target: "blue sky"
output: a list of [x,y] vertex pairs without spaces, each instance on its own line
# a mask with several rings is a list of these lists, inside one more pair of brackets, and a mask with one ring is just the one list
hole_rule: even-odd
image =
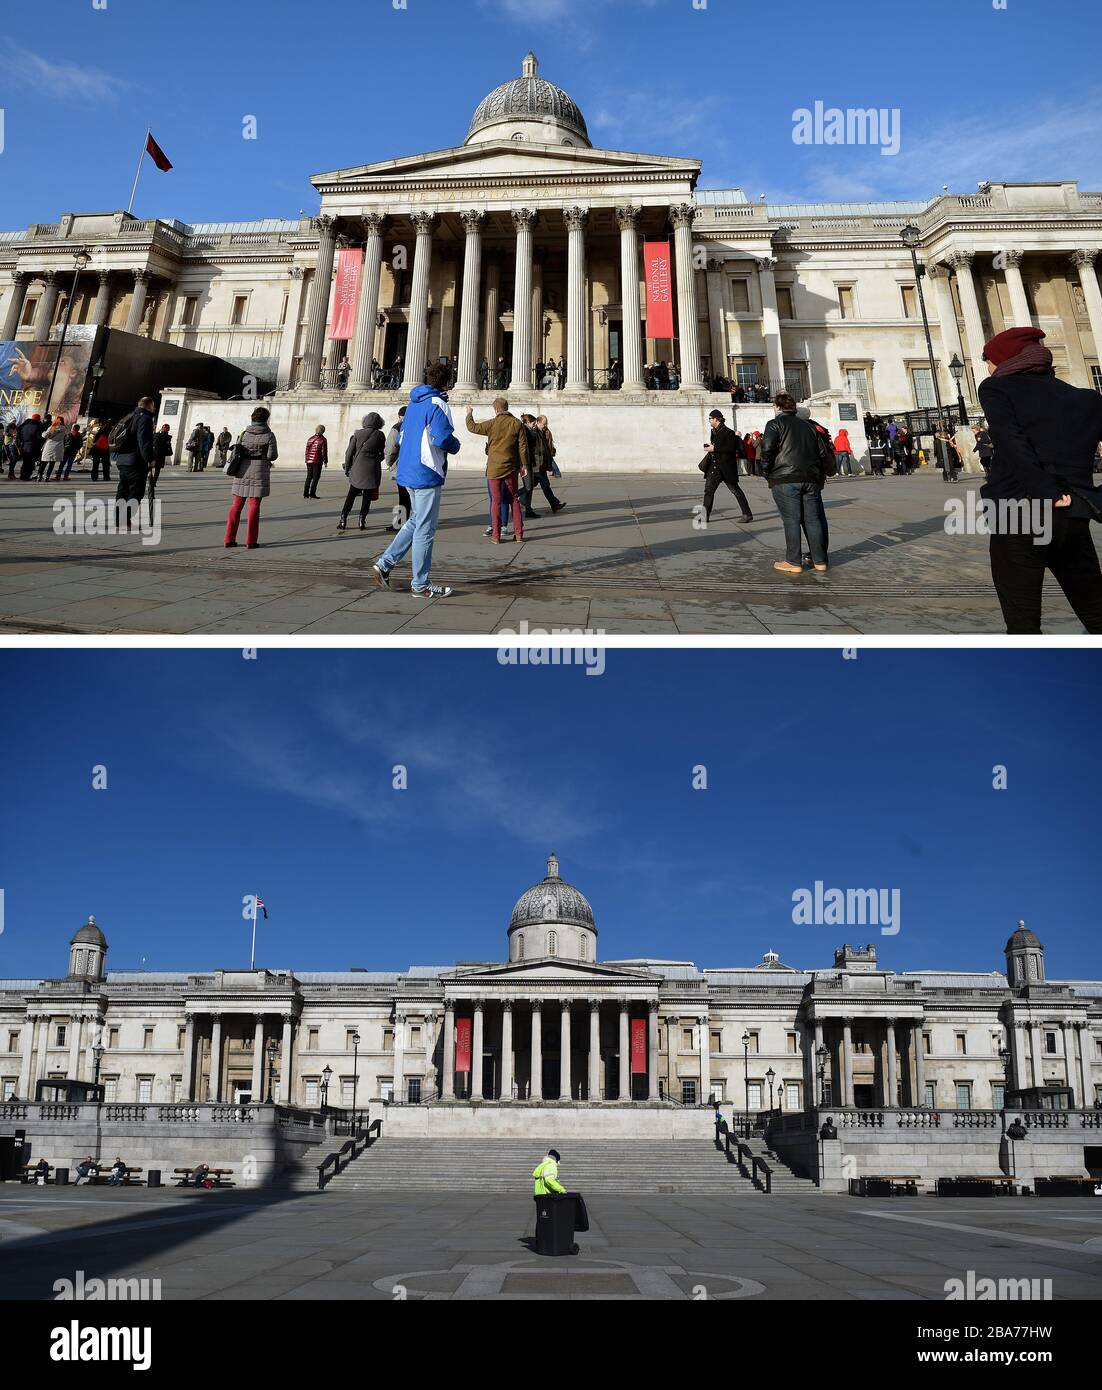
[[[517,74],[528,47],[537,50],[543,75],[565,87],[581,105],[596,145],[702,158],[705,186],[738,186],[776,202],[935,196],[943,187],[970,193],[980,179],[1039,180],[1077,178],[1085,189],[1102,189],[1102,82],[1098,77],[1102,8],[1095,0],[1008,0],[1004,10],[985,0],[925,0],[917,7],[866,0],[792,0],[780,7],[694,0],[411,0],[397,11],[391,0],[186,0],[110,0],[99,10],[88,0],[40,0],[34,26],[7,27],[4,89],[6,141],[0,160],[3,228],[54,220],[62,212],[125,208],[147,121],[176,167],[169,175],[147,167],[135,212],[193,222],[299,214],[317,210],[310,174],[462,143],[471,114],[483,94]],[[826,106],[900,109],[900,154],[885,158],[876,147],[794,146],[792,112],[821,100]],[[256,117],[258,139],[242,140],[243,117]]]
[[[882,962],[894,968],[1001,969],[1003,943],[1021,917],[1042,937],[1053,977],[1098,976],[1098,801],[1095,730],[1101,655],[1087,652],[929,651],[863,651],[852,661],[835,651],[608,652],[607,672],[499,666],[494,651],[262,652],[251,662],[235,650],[0,653],[7,726],[0,884],[6,892],[0,976],[63,975],[70,935],[93,912],[109,937],[111,968],[202,969],[248,965],[249,927],[241,918],[241,896],[258,890],[272,909],[258,945],[261,964],[302,969],[392,968],[503,957],[513,901],[542,876],[549,850],[595,907],[603,959],[643,954],[712,966],[756,964],[770,948],[795,966],[829,965],[840,942],[876,938]],[[901,932],[890,938],[862,928],[794,926],[791,894],[819,879],[828,887],[899,888]],[[408,767],[409,790],[391,789],[392,767]],[[708,790],[692,791],[691,768],[706,765]],[[107,790],[92,791],[93,766],[107,767]],[[994,765],[1007,767],[1007,790],[992,790]]]

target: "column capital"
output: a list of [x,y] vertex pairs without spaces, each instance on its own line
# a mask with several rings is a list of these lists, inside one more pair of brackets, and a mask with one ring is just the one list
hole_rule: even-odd
[[59,277],[58,272],[52,268],[39,273],[38,278],[48,286],[53,286],[57,281]]
[[717,273],[723,269],[725,262],[717,257],[709,257],[706,262],[706,268],[708,272]]
[[451,998],[446,998],[444,1001],[444,1008],[446,1013],[450,1012],[454,1013],[455,1009],[455,1000]]
[[970,271],[973,263],[974,253],[966,250],[959,250],[948,253],[944,261],[955,270],[958,275]]
[[360,219],[361,224],[366,235],[370,235],[374,233],[380,233],[383,229],[386,219],[383,214],[370,212],[361,214]]
[[591,997],[588,1002],[591,1012],[595,1013],[599,1011],[602,1002],[600,998],[596,997]]
[[1024,258],[1025,251],[1018,248],[1013,248],[1001,252],[1001,258],[1004,268],[1019,268]]
[[471,236],[480,232],[485,221],[485,213],[479,209],[468,209],[460,212],[460,217],[467,235]]
[[25,269],[16,268],[11,271],[11,279],[13,286],[19,286],[28,282],[32,277],[30,272]]
[[304,274],[304,267],[297,265],[290,266],[289,275],[294,280],[299,280],[303,278]]
[[108,284],[111,276],[111,271],[106,268],[101,268],[96,272],[101,286]]
[[538,215],[535,210],[525,207],[510,210],[510,214],[514,227],[518,231],[532,228]]
[[310,225],[313,230],[317,231],[322,238],[328,238],[332,236],[336,220],[331,214],[320,214],[310,219]]
[[650,1013],[657,1013],[660,1007],[660,1001],[657,999],[651,999],[647,1001],[647,1006]]
[[641,210],[633,205],[618,205],[615,209],[615,214],[619,228],[623,230],[635,230]]
[[759,272],[773,272],[776,268],[778,260],[774,257],[761,257],[756,259],[756,264]]
[[544,1000],[542,998],[534,997],[527,1001],[531,1008],[536,1011],[541,1011]]
[[584,230],[589,214],[590,208],[576,205],[565,209],[563,214],[568,230]]
[[484,999],[480,996],[473,997],[471,1002],[473,1008],[476,1013],[482,1012],[484,1005]]
[[1098,249],[1091,249],[1086,248],[1074,250],[1070,255],[1069,259],[1073,265],[1079,268],[1086,266],[1093,266],[1098,255]]
[[669,210],[670,219],[675,228],[686,227],[691,228],[698,209],[694,204],[682,203],[671,206]]
[[410,216],[417,235],[421,236],[430,234],[436,221],[436,216],[432,211],[414,211]]
[[136,285],[140,283],[147,284],[152,280],[153,276],[152,272],[147,268],[138,268],[131,271]]
[[502,1001],[502,1006],[504,1013],[511,1014],[514,1006],[514,1001],[509,998]]
[[185,1025],[189,1025],[193,1023],[196,1017],[196,1013],[189,1011],[185,1011],[184,1016]]
[[568,996],[564,997],[560,997],[558,1001],[562,1009],[566,1010],[570,1009],[574,1001],[572,997]]

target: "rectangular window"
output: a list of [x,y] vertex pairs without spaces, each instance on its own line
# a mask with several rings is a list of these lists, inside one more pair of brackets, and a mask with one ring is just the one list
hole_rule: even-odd
[[933,1083],[926,1083],[925,1088],[925,1107],[931,1109],[935,1108],[935,1087]]
[[686,1079],[681,1082],[682,1092],[681,1098],[682,1104],[691,1106],[697,1104],[697,1083],[695,1079]]
[[955,1033],[955,1049],[957,1054],[962,1055],[966,1054],[967,1048],[967,1041],[965,1033]]
[[930,1056],[932,1048],[932,1041],[931,1034],[924,1032],[922,1036],[923,1053]]
[[749,1046],[748,1050],[750,1054],[757,1054],[759,1051],[759,1041],[760,1035],[756,1030],[749,1032]]
[[795,1082],[787,1082],[784,1087],[785,1095],[785,1110],[794,1111],[801,1109],[801,1091],[800,1084]]
[[997,1110],[1001,1110],[1005,1108],[1005,1083],[992,1083],[992,1100],[993,1108]]
[[796,1033],[791,1032],[786,1034],[786,1050],[789,1055],[796,1055],[798,1051],[798,1038]]
[[350,1077],[346,1078],[341,1077],[341,1102],[343,1107],[351,1107],[353,1103],[353,1078]]
[[112,1049],[118,1048],[119,1044],[119,1027],[108,1027],[108,1047]]
[[1090,368],[1091,382],[1094,389],[1102,394],[1102,367],[1098,364],[1091,364]]
[[248,296],[234,296],[233,305],[231,315],[231,324],[235,326],[242,325],[245,321],[247,310],[248,300]]
[[972,1107],[972,1090],[971,1083],[964,1083],[958,1082],[956,1085],[956,1108],[963,1110],[970,1110]]
[[186,1026],[178,1026],[177,1033],[177,1050],[183,1050],[186,1040]]
[[179,1103],[184,1099],[183,1094],[182,1076],[173,1075],[170,1079],[170,1095],[173,1103]]
[[153,1076],[139,1076],[137,1079],[137,1099],[139,1103],[148,1103],[152,1101]]
[[799,401],[806,400],[809,394],[806,369],[803,363],[784,363],[784,378],[786,391]]
[[143,1029],[143,1050],[151,1050],[153,1047],[154,1033],[154,1028],[146,1025]]
[[25,300],[20,321],[20,328],[28,328],[33,326],[35,318],[37,314],[38,297]]
[[902,285],[901,290],[901,295],[903,311],[903,316],[908,319],[918,318],[918,305],[916,288],[911,285]]
[[16,1092],[17,1077],[4,1077],[0,1083],[2,1087],[1,1093],[3,1101],[8,1101]]
[[319,1049],[319,1028],[315,1027],[310,1027],[307,1031],[306,1050],[315,1051]]
[[407,1102],[410,1104],[420,1104],[422,1095],[422,1082],[420,1077],[410,1077],[407,1082]]
[[851,319],[855,317],[855,305],[854,288],[850,286],[837,286],[839,311],[842,319]]
[[776,290],[778,314],[780,319],[794,319],[792,292],[791,288],[784,286],[778,286]]
[[915,407],[919,409],[936,407],[936,400],[930,367],[916,366],[911,368],[911,375],[912,391]]
[[682,1028],[682,1051],[689,1052],[694,1051],[694,1046],[693,1029]]
[[868,374],[868,369],[864,367],[847,367],[845,371],[847,390],[851,395],[855,396],[864,408],[869,408],[871,403],[871,397]]
[[345,1046],[347,1051],[353,1051],[356,1045],[355,1041],[357,1029],[346,1029],[346,1042]]
[[410,1031],[410,1047],[414,1049],[421,1047],[422,1031],[421,1026],[411,1026]]
[[62,1047],[66,1045],[66,1036],[67,1032],[65,1024],[56,1026],[55,1046]]
[[304,1078],[304,1102],[307,1108],[317,1108],[320,1103],[320,1082],[318,1077]]
[[198,296],[186,296],[182,302],[179,322],[180,326],[185,328],[194,326],[196,319],[198,300]]
[[383,1039],[383,1052],[394,1052],[394,1030],[390,1029],[384,1028]]
[[20,1035],[18,1031],[9,1031],[8,1038],[8,1052],[13,1053],[19,1051],[20,1039]]
[[734,312],[739,313],[749,312],[749,282],[745,279],[735,279],[730,282]]
[[748,388],[756,384],[758,380],[759,366],[758,362],[737,362],[735,366],[735,375],[737,385]]
[[1055,1032],[1046,1032],[1045,1037],[1045,1050],[1048,1055],[1057,1055],[1057,1036]]
[[710,1051],[714,1054],[722,1051],[722,1032],[718,1031],[710,1031]]
[[104,1094],[104,1099],[105,1103],[116,1103],[117,1097],[118,1079],[115,1075],[103,1078]]
[[748,1108],[752,1111],[760,1111],[763,1107],[763,1087],[761,1082],[750,1081],[748,1085]]

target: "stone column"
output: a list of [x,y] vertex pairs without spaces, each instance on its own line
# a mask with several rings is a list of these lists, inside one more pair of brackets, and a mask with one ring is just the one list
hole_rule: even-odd
[[[956,312],[952,297],[948,273],[944,270],[934,274],[936,267],[929,268],[929,280],[934,289],[938,322],[940,326],[943,356],[945,367],[955,354],[965,361],[965,348],[960,335]],[[970,393],[969,383],[966,377],[962,382],[962,392],[967,398]],[[942,396],[943,402],[946,396],[943,390]],[[955,400],[955,388],[952,393]]]
[[700,365],[699,338],[695,285],[695,271],[693,253],[692,226],[696,211],[694,205],[685,203],[671,207],[670,214],[675,230],[675,261],[676,265],[680,376],[682,389],[699,390],[703,387]]
[[710,1025],[709,1016],[706,1012],[703,1016],[698,1017],[700,1068],[701,1085],[700,1098],[701,1103],[707,1103],[710,1097]]
[[1003,253],[1004,269],[1005,278],[1011,301],[1011,321],[1003,326],[1007,328],[1015,326],[1024,327],[1033,326],[1020,266],[1025,254],[1021,249],[1012,249]]
[[478,358],[479,299],[482,261],[481,240],[484,213],[476,208],[460,213],[465,230],[465,245],[460,312],[460,332],[456,389],[467,391],[478,389]]
[[1084,1022],[1077,1022],[1075,1026],[1077,1040],[1078,1058],[1081,1081],[1081,1108],[1086,1109],[1093,1107],[1094,1096],[1092,1082],[1091,1059],[1089,1055],[1089,1047],[1092,1040],[1092,1035],[1089,1026]]
[[922,1021],[917,1021],[914,1026],[915,1068],[915,1084],[916,1094],[914,1104],[918,1107],[925,1107],[926,1103],[925,1088],[925,1068]]
[[1033,1087],[1039,1087],[1043,1085],[1043,1052],[1041,1036],[1041,1025],[1039,1021],[1031,1020],[1029,1024],[1031,1071],[1031,1083]]
[[585,229],[589,208],[571,207],[564,212],[568,235],[567,338],[567,391],[579,392],[590,390],[586,361],[587,318]]
[[1025,1089],[1029,1084],[1029,1071],[1026,1048],[1026,1026],[1023,1022],[1015,1020],[1010,1024],[1010,1044],[1013,1060],[1013,1083],[1010,1089],[1019,1090]]
[[532,386],[531,323],[533,228],[536,215],[530,208],[513,209],[511,215],[516,233],[516,249],[511,380],[514,389],[530,390]]
[[1097,250],[1076,250],[1070,258],[1078,273],[1084,294],[1093,339],[1095,356],[1102,361],[1102,295],[1095,267]]
[[406,1097],[404,1079],[405,1018],[395,1005],[392,1063],[392,1104],[405,1105]]
[[622,390],[631,393],[643,392],[642,331],[639,291],[639,256],[637,230],[639,208],[625,205],[615,208],[620,231],[621,248],[621,301],[623,332],[622,354],[623,380]]
[[210,1060],[210,1068],[208,1080],[209,1099],[213,1102],[221,1101],[221,1041],[222,1027],[220,1015],[213,1015]]
[[455,1008],[453,1000],[447,999],[445,1003],[441,1086],[440,1090],[441,1098],[445,1100],[453,1100],[455,1095]]
[[[490,370],[490,381],[491,387],[498,354],[497,350],[500,310],[500,263],[495,256],[486,256],[486,288],[485,292],[483,356],[487,362]],[[479,366],[476,362],[476,379]]]
[[653,1102],[658,1098],[658,1020],[659,1002],[656,998],[648,1002],[648,1098]]
[[716,259],[708,259],[706,276],[712,375],[728,376],[727,361],[726,328],[723,294],[722,276],[723,262]]
[[631,1099],[630,1039],[629,1003],[621,1000],[620,1007],[619,1030],[619,1100],[623,1101]]
[[530,1100],[543,1100],[542,1077],[543,1058],[542,1053],[542,1001],[534,998],[531,1002],[531,1059]]
[[982,355],[984,336],[979,305],[972,273],[973,253],[959,250],[948,258],[956,273],[960,302],[965,324],[968,358],[971,362],[976,389],[988,374]]
[[560,1027],[560,1079],[559,1096],[560,1100],[572,1100],[571,1043],[571,999],[562,999],[561,1004]]
[[322,365],[335,253],[335,218],[326,214],[312,219],[311,225],[319,233],[319,242],[309,306],[307,326],[303,352],[302,374],[298,384],[305,389],[316,389],[320,387]]
[[430,272],[431,268],[434,214],[420,210],[411,215],[416,234],[405,362],[405,379],[401,388],[408,391],[421,384],[428,351],[428,327]]
[[852,1041],[851,1020],[847,1018],[843,1020],[842,1055],[843,1104],[849,1108],[855,1105],[853,1083],[852,1056]]
[[256,1015],[254,1027],[253,1062],[251,1084],[253,1103],[259,1103],[264,1100],[263,1083],[264,1043],[264,1015]]
[[277,384],[282,390],[292,386],[295,355],[298,344],[298,334],[302,316],[302,301],[305,284],[305,275],[302,266],[295,265],[290,268],[290,284],[286,316],[281,336],[277,372]]
[[57,303],[59,288],[57,273],[53,271],[47,271],[41,277],[44,282],[45,289],[38,303],[34,326],[34,341],[40,344],[48,341],[54,312]]
[[588,1099],[590,1103],[600,1102],[600,1001],[592,998],[589,1002],[590,1012],[590,1024],[588,1070]]
[[505,1102],[511,1102],[513,1098],[514,1066],[513,1051],[513,1001],[508,999],[503,1002],[500,1099]]
[[770,389],[770,395],[774,394],[784,386],[783,353],[774,272],[777,260],[771,258],[763,258],[758,261],[759,275],[759,285],[762,302],[763,334],[765,342]]
[[819,1085],[819,1070],[820,1062],[817,1051],[823,1046],[823,1025],[820,1020],[816,1020],[814,1026],[814,1052],[811,1069],[811,1103],[816,1107],[820,1106]]
[[483,1100],[484,1004],[482,998],[476,998],[473,1002],[472,1055],[472,1071],[471,1094],[472,1100]]
[[152,278],[151,273],[147,270],[142,269],[133,271],[134,287],[125,330],[127,333],[136,334],[140,333],[149,285]]
[[543,255],[537,248],[533,253],[531,308],[531,361],[533,365],[543,359],[544,351],[543,314]]
[[80,1080],[80,1052],[83,1029],[83,1017],[71,1015],[70,1020],[69,1055],[68,1059],[67,1074],[68,1080]]
[[40,1017],[39,1027],[38,1046],[36,1061],[36,1080],[40,1081],[46,1079],[48,1068],[49,1040],[49,1034],[51,1019],[49,1015]]
[[4,341],[14,341],[17,335],[29,277],[26,272],[14,271],[12,277],[12,291],[7,306],[0,339]]
[[24,1101],[32,1098],[31,1078],[32,1074],[32,1062],[38,1028],[38,1019],[32,1016],[23,1025],[21,1032],[21,1048],[22,1052],[17,1094]]
[[894,1019],[889,1018],[886,1022],[887,1068],[887,1079],[888,1097],[884,1103],[888,1106],[894,1108],[898,1106],[898,1096],[895,1023]]
[[285,1013],[282,1017],[283,1024],[278,1099],[280,1104],[286,1105],[290,1104],[291,1094],[291,1083],[293,1060],[292,1052],[293,1048],[293,1016]]
[[381,276],[383,216],[368,212],[362,219],[366,237],[352,358],[351,389],[362,391],[371,388],[371,368],[378,311]]
[[194,1101],[195,1020],[195,1016],[191,1013],[185,1013],[185,1031],[182,1067],[181,1088],[183,1101]]

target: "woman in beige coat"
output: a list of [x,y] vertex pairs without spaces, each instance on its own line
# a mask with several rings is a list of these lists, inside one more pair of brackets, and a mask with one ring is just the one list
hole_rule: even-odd
[[276,437],[268,427],[269,411],[263,407],[257,407],[252,413],[250,424],[242,434],[236,447],[247,457],[247,465],[241,475],[234,478],[233,495],[227,523],[224,543],[226,547],[235,547],[239,522],[244,503],[248,500],[246,548],[256,548],[258,544],[260,504],[262,498],[269,495],[271,466],[278,456]]

